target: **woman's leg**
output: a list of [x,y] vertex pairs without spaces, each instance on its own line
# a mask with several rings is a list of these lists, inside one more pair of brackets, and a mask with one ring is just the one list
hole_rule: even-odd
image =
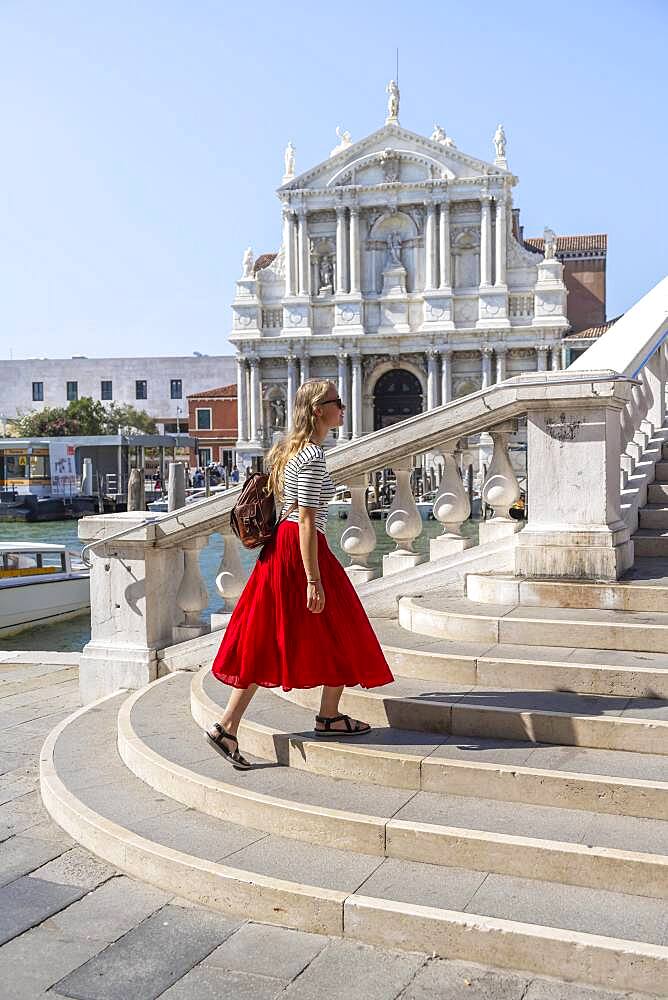
[[[339,702],[344,689],[344,686],[334,687],[323,686],[320,710],[320,716],[331,718],[339,715]],[[345,721],[341,720],[331,725],[331,730],[337,730],[346,731]],[[325,725],[316,721],[315,729],[325,729]],[[353,723],[360,720],[352,720]],[[367,725],[367,723],[362,723],[362,725]]]
[[[221,726],[235,737],[237,736],[238,728],[243,715],[257,689],[258,685],[253,684],[246,688],[232,688],[225,711],[220,721]],[[236,745],[233,741],[223,738],[222,741],[231,752],[235,749]]]

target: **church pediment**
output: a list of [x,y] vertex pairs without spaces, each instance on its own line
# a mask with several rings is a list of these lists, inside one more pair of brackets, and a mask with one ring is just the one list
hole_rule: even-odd
[[509,176],[509,172],[495,165],[464,154],[451,144],[451,140],[439,141],[418,135],[395,125],[386,125],[378,131],[357,142],[345,144],[326,160],[292,179],[280,188],[280,192],[300,190],[321,190],[351,185],[369,187],[391,183],[417,183],[433,181],[455,182],[460,179],[470,179]]

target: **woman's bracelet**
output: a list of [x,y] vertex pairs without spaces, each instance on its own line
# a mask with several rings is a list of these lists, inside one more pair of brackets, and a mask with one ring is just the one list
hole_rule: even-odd
[[316,578],[314,579],[308,579],[307,581],[309,584],[314,583],[320,582],[320,578]]

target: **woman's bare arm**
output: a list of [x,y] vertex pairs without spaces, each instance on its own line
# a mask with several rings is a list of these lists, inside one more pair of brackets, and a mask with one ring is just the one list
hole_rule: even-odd
[[307,584],[307,608],[317,614],[323,610],[325,601],[324,590],[320,581],[320,575],[318,563],[317,548],[316,508],[308,507],[299,505],[299,536],[300,550],[307,579],[318,581],[313,584]]

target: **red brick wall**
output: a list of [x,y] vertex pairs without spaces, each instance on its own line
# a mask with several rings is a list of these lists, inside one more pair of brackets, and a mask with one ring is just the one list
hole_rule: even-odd
[[[211,447],[213,460],[217,461],[222,458],[222,450],[235,449],[237,437],[237,397],[225,397],[221,398],[211,397],[189,397],[188,402],[190,435],[197,438],[201,446]],[[197,416],[196,411],[201,408],[210,408],[212,412],[211,430],[198,430],[197,425]],[[195,452],[191,450],[191,462],[193,466],[197,464]]]
[[604,323],[606,319],[606,259],[586,259],[579,260],[566,258],[563,262],[564,266],[564,280],[568,290],[567,313],[573,333]]

